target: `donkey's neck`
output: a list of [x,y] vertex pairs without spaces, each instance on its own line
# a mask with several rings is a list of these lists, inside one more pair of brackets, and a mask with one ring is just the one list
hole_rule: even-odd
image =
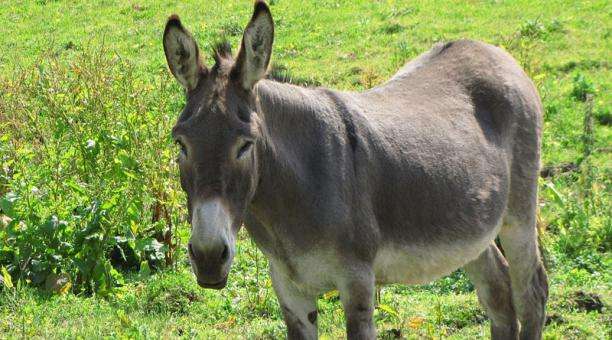
[[329,142],[333,137],[338,126],[336,109],[329,90],[306,88],[267,80],[263,80],[258,84],[256,89],[260,105],[259,114],[262,138],[258,146],[259,182],[250,210],[263,224],[274,225],[291,217],[311,213],[307,210],[317,208],[307,203],[317,201],[317,195],[323,194],[315,189],[324,181],[329,180],[329,160],[323,159],[334,154],[327,151],[331,144],[337,145]]
[[319,88],[314,89],[268,80],[261,80],[256,89],[261,107],[261,117],[270,137],[275,138],[280,138],[288,132],[290,136],[294,139],[296,134],[296,130],[300,130],[300,126],[295,126],[294,123],[309,124],[322,121],[320,115],[330,111],[334,109],[333,103],[329,99],[328,94],[332,91]]
[[274,139],[268,142],[282,142],[287,136],[291,141],[301,135],[300,129],[307,128],[311,128],[310,124],[321,122],[322,118],[320,115],[333,109],[333,105],[329,100],[326,94],[328,90],[307,88],[285,83],[268,80],[262,80],[257,87],[257,93],[260,103],[261,108],[260,117],[262,120],[268,137]]
[[315,131],[320,130],[329,123],[327,118],[333,114],[334,107],[326,94],[326,90],[307,88],[269,80],[263,80],[258,84],[257,89],[261,112],[259,112],[261,121],[263,147],[261,151],[260,168],[260,179],[265,181],[267,175],[276,179],[280,174],[290,177],[294,180],[305,180],[304,165],[302,163],[304,154],[312,151],[313,147],[318,144]]

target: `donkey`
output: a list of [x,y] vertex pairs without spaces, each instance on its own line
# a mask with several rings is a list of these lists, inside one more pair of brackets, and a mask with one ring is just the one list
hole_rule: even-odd
[[[236,236],[242,224],[269,261],[271,277],[291,339],[317,339],[317,295],[337,288],[345,312],[347,336],[352,339],[374,339],[376,334],[373,318],[375,285],[390,283],[419,284],[429,282],[462,267],[476,287],[478,298],[490,318],[492,339],[541,339],[547,296],[547,279],[537,246],[536,207],[541,135],[541,102],[533,84],[512,57],[498,48],[481,42],[462,40],[438,45],[406,65],[386,83],[361,93],[318,88],[306,88],[266,79],[274,37],[274,24],[269,7],[262,1],[256,1],[252,17],[243,34],[239,51],[234,58],[227,44],[214,48],[214,66],[207,68],[201,60],[197,43],[176,15],[169,16],[162,43],[169,68],[186,93],[186,105],[171,133],[181,149],[178,158],[181,185],[187,196],[189,217],[192,228],[187,251],[199,286],[217,289],[224,288],[235,252]],[[504,256],[494,241],[499,235]]]

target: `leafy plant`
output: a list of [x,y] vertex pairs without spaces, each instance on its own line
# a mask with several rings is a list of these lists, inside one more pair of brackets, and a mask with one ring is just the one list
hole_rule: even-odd
[[[168,116],[178,104],[179,97],[162,87],[156,95],[135,75],[133,67],[119,59],[107,56],[105,52],[84,50],[75,53],[72,60],[42,59],[36,68],[22,71],[15,79],[0,78],[0,86],[4,100],[0,101],[0,111],[6,118],[0,126],[1,169],[0,174],[0,214],[11,221],[6,228],[0,230],[0,261],[15,278],[42,286],[50,275],[64,274],[69,276],[77,291],[105,294],[122,282],[121,270],[138,270],[143,262],[153,270],[173,264],[175,250],[180,242],[176,230],[180,223],[182,196],[170,179],[175,170],[171,160],[173,151],[168,135],[173,118]],[[138,152],[143,148],[159,151],[155,153]]]
[[[584,114],[582,139],[583,151],[581,158],[579,173],[572,175],[572,180],[567,188],[567,179],[545,180],[543,193],[558,214],[549,226],[549,230],[556,233],[554,245],[557,256],[562,257],[572,262],[579,267],[594,272],[604,270],[604,254],[608,253],[612,247],[612,213],[609,200],[610,184],[609,169],[594,167],[592,163],[593,144],[595,140],[593,126],[593,100],[589,93],[589,98]],[[575,83],[585,84],[584,79],[575,78]],[[566,187],[565,194],[560,188],[563,183]],[[577,88],[584,88],[583,84]]]
[[574,76],[573,81],[573,87],[571,93],[571,97],[576,100],[584,102],[587,101],[587,96],[595,94],[595,88],[592,82],[587,79],[583,74],[579,73]]

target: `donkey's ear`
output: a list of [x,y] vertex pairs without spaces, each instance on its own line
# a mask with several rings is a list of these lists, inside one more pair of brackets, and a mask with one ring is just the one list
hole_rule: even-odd
[[274,25],[271,13],[269,8],[264,1],[256,1],[253,15],[245,30],[240,49],[233,71],[233,75],[247,91],[252,89],[256,82],[264,77],[269,64],[274,36]]
[[167,62],[172,73],[180,84],[188,91],[192,90],[196,87],[201,74],[207,71],[202,65],[199,56],[199,50],[196,42],[192,36],[182,25],[177,15],[173,15],[169,17],[164,33],[163,40],[164,50]]

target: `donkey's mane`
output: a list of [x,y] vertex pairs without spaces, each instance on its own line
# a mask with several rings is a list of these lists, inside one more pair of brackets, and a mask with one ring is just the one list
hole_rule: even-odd
[[213,45],[212,52],[212,56],[215,61],[215,65],[219,65],[222,63],[229,61],[233,61],[232,51],[231,49],[231,45],[227,39],[223,38]]
[[269,69],[266,76],[267,79],[275,81],[282,83],[286,83],[300,86],[309,87],[313,87],[320,86],[321,82],[313,78],[309,78],[297,76],[292,73],[283,65],[273,63]]
[[[284,65],[273,63],[268,70],[266,78],[272,80],[279,82],[308,87],[315,86],[320,86],[321,84],[317,79],[296,76],[289,71]],[[219,68],[222,64],[229,63],[233,63],[234,59],[230,42],[226,38],[222,38],[212,46],[212,57],[215,61],[215,65],[213,68]]]

